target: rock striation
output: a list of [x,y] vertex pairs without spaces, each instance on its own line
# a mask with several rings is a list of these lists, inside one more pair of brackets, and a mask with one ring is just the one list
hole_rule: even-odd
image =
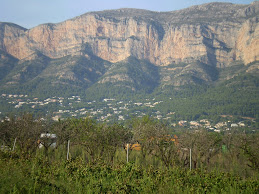
[[56,24],[43,24],[28,30],[14,24],[0,23],[0,49],[20,60],[30,57],[34,52],[39,52],[50,58],[59,58],[70,55],[82,55],[86,56],[90,53],[104,60],[114,63],[124,60],[131,56],[141,60],[144,59],[158,66],[166,66],[170,64],[187,63],[191,63],[197,61],[217,67],[226,67],[234,61],[242,60],[246,64],[258,60],[259,54],[259,27],[258,23],[259,15],[259,2],[254,2],[249,5],[238,5],[227,3],[211,3],[192,7],[178,11],[168,12],[154,12],[145,10],[129,9],[122,9],[87,13],[78,17]]

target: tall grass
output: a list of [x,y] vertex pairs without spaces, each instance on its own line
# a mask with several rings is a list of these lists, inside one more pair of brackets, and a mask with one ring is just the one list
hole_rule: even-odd
[[153,158],[142,158],[138,152],[132,152],[130,155],[130,162],[126,164],[126,154],[124,150],[118,150],[113,164],[108,164],[104,161],[100,161],[93,164],[86,159],[86,154],[75,149],[71,154],[71,159],[67,161],[66,158],[65,149],[51,150],[47,155],[44,151],[39,150],[35,156],[28,159],[21,158],[15,155],[15,153],[10,154],[1,152],[0,167],[0,193],[203,193],[207,192],[212,193],[258,193],[259,189],[258,173],[256,177],[245,178],[229,173],[212,170],[212,171],[201,169],[190,170],[176,166],[167,168]]

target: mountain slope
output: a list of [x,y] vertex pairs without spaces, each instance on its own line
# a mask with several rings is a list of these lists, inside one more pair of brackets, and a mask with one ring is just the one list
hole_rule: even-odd
[[158,68],[154,65],[146,61],[140,61],[133,57],[130,57],[125,60],[117,63],[113,64],[104,75],[98,82],[100,84],[111,83],[115,85],[119,85],[124,87],[131,86],[131,90],[136,91],[134,90],[139,90],[152,91],[158,84],[159,79],[159,75]]
[[36,54],[31,55],[29,60],[23,60],[19,62],[14,63],[14,68],[1,80],[1,84],[0,88],[4,92],[14,93],[12,92],[21,93],[25,92],[29,94],[40,95],[58,95],[59,93],[65,95],[67,92],[70,96],[71,93],[79,93],[87,88],[97,81],[98,77],[102,76],[105,72],[107,67],[110,63],[102,60],[97,57],[93,56],[68,56],[58,59],[51,59],[39,53],[34,53]]
[[10,73],[9,72],[13,69],[15,65],[18,61],[17,59],[6,53],[0,50],[0,81],[5,78],[6,75]]

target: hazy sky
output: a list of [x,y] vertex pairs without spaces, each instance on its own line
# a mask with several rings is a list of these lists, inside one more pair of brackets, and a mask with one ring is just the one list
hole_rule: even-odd
[[0,22],[12,22],[27,28],[31,28],[40,24],[45,23],[55,23],[60,22],[91,11],[97,11],[110,9],[127,8],[137,8],[150,10],[157,11],[171,11],[185,8],[194,5],[212,2],[228,2],[240,4],[249,4],[255,0],[188,0],[0,0]]

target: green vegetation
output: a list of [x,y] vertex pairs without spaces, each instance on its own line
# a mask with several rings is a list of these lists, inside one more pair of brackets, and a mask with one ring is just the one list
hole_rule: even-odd
[[[117,101],[132,102],[149,102],[154,98],[158,101],[164,101],[152,108],[144,106],[127,106],[128,110],[122,114],[127,115],[139,111],[143,112],[147,115],[152,115],[152,112],[160,111],[163,116],[171,112],[175,112],[171,120],[174,122],[184,119],[188,121],[206,118],[216,120],[221,115],[232,115],[236,117],[250,117],[255,118],[259,113],[259,107],[258,98],[259,94],[258,85],[258,77],[253,75],[241,75],[219,84],[215,86],[201,85],[191,85],[179,87],[170,86],[166,86],[162,88],[158,87],[154,89],[154,91],[150,93],[151,87],[147,87],[135,91],[131,90],[137,86],[133,84],[131,85],[127,82],[112,83],[108,82],[103,84],[95,84],[86,90],[82,90],[79,88],[74,88],[69,85],[53,85],[49,82],[39,79],[33,80],[40,83],[37,88],[33,96],[43,100],[49,97],[59,96],[60,97],[72,96],[79,94],[82,100],[80,103],[73,103],[73,108],[76,109],[86,108],[88,110],[92,108],[96,109],[103,109],[105,105],[101,103],[104,98],[113,98]],[[56,112],[61,109],[71,109],[67,102],[65,100],[63,104],[64,108],[60,107],[60,103],[55,103],[44,106],[37,106],[34,110],[28,105],[24,105],[20,108],[14,108],[15,105],[7,103],[7,99],[0,97],[1,111],[3,115],[7,115],[12,112],[14,113],[21,112],[31,112],[40,115],[46,115],[47,111],[50,113]],[[30,91],[31,89],[24,87],[20,87],[21,92],[24,91]],[[96,101],[95,105],[88,105],[92,101]],[[145,99],[152,99],[148,101]]]
[[[179,118],[190,120],[195,119],[206,117],[213,117],[224,114],[255,117],[258,113],[259,108],[258,99],[259,94],[258,91],[258,78],[249,74],[244,76],[238,76],[215,87],[189,86],[182,90],[178,91],[171,88],[165,89],[162,91],[157,91],[157,93],[162,93],[162,99],[164,99],[164,103],[158,105],[160,106],[159,110],[167,112],[173,110],[177,113]],[[171,96],[172,100],[168,100],[167,96]]]
[[[133,119],[123,126],[116,124],[97,123],[89,118],[83,119],[69,119],[53,123],[33,118],[31,115],[26,114],[17,118],[13,118],[9,121],[6,120],[0,124],[0,139],[1,143],[0,158],[0,193],[40,193],[118,193],[198,193],[258,193],[259,160],[258,149],[259,138],[258,133],[246,134],[235,131],[223,134],[217,134],[203,130],[199,131],[177,132],[164,124],[148,117],[144,117],[140,119]],[[127,142],[132,144],[137,142],[141,143],[141,151],[129,150],[129,163],[126,162],[126,152],[124,148]],[[57,134],[56,148],[51,148],[52,141],[47,138],[40,138],[40,134],[48,132]],[[67,144],[70,139],[70,147],[69,160],[66,160]],[[190,170],[189,153],[190,147],[192,151],[192,170]],[[43,145],[43,149],[38,149],[39,144]],[[172,136],[178,133],[178,137]]]
[[1,49],[0,51],[0,57],[1,55],[0,62],[0,81],[14,68],[15,62],[16,64],[18,60],[13,57],[10,55],[6,53],[4,53]]

